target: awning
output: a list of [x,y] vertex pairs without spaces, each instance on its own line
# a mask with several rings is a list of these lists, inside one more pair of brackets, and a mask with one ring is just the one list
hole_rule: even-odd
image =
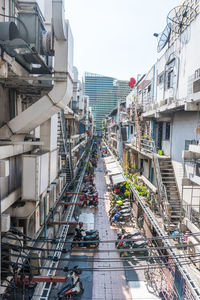
[[124,182],[125,180],[122,174],[117,174],[119,175],[115,175],[111,176],[111,179],[114,185],[116,185],[116,184]]
[[105,157],[104,160],[106,165],[110,163],[116,162],[116,160],[111,156],[107,157]]
[[115,168],[111,169],[113,170],[108,171],[108,175],[114,175],[121,174],[121,169],[117,167]]
[[118,164],[115,162],[107,164],[106,163],[106,168],[108,171],[112,171],[113,169],[118,168]]

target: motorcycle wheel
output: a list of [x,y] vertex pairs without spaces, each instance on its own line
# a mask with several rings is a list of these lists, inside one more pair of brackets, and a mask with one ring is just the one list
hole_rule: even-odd
[[80,294],[83,294],[84,292],[84,290],[82,282],[80,282],[80,287],[81,289]]

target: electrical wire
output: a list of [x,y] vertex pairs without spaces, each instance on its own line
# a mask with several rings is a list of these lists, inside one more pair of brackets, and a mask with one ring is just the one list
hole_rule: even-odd
[[[191,247],[191,245],[185,244],[181,244],[183,245],[178,245],[167,247],[166,246],[160,247],[152,247],[149,249],[154,250],[161,250],[178,249],[183,249]],[[105,252],[109,253],[118,251],[122,251],[121,250],[103,249],[100,250],[96,249],[84,249],[84,252],[94,253],[98,252],[99,253],[105,253]],[[23,246],[23,249],[36,250],[47,252],[53,251],[55,253],[55,249],[45,249],[37,247]],[[139,248],[134,248],[134,251],[140,251],[146,249],[148,249],[144,247],[137,247]],[[2,244],[4,244],[9,246],[12,248],[16,247],[12,244],[10,244],[2,242]],[[73,252],[83,252],[83,250],[82,248],[78,250],[74,249],[73,248]],[[193,244],[192,247],[199,246],[200,244],[200,243],[195,243],[197,244]],[[63,252],[63,250],[59,250],[59,248],[57,251]],[[65,249],[64,252],[66,251]],[[92,242],[94,242],[93,240]]]
[[[169,267],[175,267],[176,265],[176,263],[168,262],[164,263],[160,263],[158,264],[154,263],[150,266],[149,264],[144,265],[140,265],[136,267],[135,265],[133,266],[128,267],[128,266],[117,267],[113,267],[105,266],[103,267],[79,268],[80,270],[85,271],[97,271],[99,272],[107,270],[108,271],[124,271],[122,270],[129,271],[136,271],[148,269],[157,269],[155,268],[165,269]],[[32,269],[39,270],[49,270],[49,267],[42,266],[42,267],[31,265]],[[64,271],[65,273],[65,268],[56,267],[52,267],[51,270],[58,271]],[[184,259],[181,263],[181,265],[187,265],[192,263],[189,261],[184,261]],[[200,261],[200,259],[195,259],[197,260],[193,260],[193,263],[199,263]],[[19,267],[21,264],[22,266],[25,264],[18,263]],[[12,267],[12,262],[8,262],[8,265],[9,263]],[[5,261],[4,259],[3,262]],[[24,265],[27,266],[29,265]]]
[[[71,257],[69,258],[60,258],[59,261],[71,261],[90,262],[120,262],[124,260],[130,260],[131,257],[110,258],[95,258],[91,257],[83,258]],[[137,260],[149,260],[153,259],[155,260],[172,259],[170,255],[165,255],[145,256],[141,256],[141,255],[138,257],[136,256]],[[54,259],[50,256],[45,257],[45,256],[38,257],[27,255],[29,256],[19,256],[26,259],[38,260],[45,261],[51,261]],[[174,259],[181,258],[186,258],[199,257],[200,255],[200,253],[196,253],[192,254],[182,254],[174,256],[173,260]],[[4,256],[11,257],[18,257],[19,255],[12,253],[8,253],[3,251]],[[124,250],[120,252],[132,252],[132,249],[122,249],[120,250]],[[147,251],[149,250],[147,249],[146,249]]]
[[[145,241],[145,242],[149,241],[170,240],[168,239],[178,240],[179,238],[188,237],[196,237],[200,236],[200,231],[196,233],[179,234],[175,235],[168,235],[160,237],[159,236],[151,237],[153,238],[142,237],[138,239],[137,238],[137,234],[135,237],[127,239],[119,239],[121,238],[114,240],[101,240],[83,241],[78,242],[74,241],[70,241],[62,240],[58,242],[60,243],[66,243],[64,244],[73,243],[89,243],[93,242],[106,243],[113,243],[122,241],[124,242],[128,242]],[[47,239],[44,238],[34,239],[25,235],[21,233],[22,237],[23,235],[25,239],[21,239],[22,241],[26,241],[27,238],[30,241],[38,241],[36,242],[43,241],[49,241],[56,244],[58,239],[59,238]],[[126,232],[125,235],[128,234],[132,235],[131,234],[131,233]]]

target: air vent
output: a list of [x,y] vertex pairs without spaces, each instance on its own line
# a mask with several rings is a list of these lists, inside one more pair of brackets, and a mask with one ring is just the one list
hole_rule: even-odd
[[200,92],[200,79],[199,79],[193,82],[193,93],[195,93]]

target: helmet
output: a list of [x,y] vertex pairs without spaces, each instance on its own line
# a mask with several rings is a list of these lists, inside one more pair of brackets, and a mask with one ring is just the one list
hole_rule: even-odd
[[123,201],[119,201],[118,199],[117,203],[118,205],[122,205],[123,203]]
[[79,222],[80,229],[82,226],[83,228],[83,222]]

